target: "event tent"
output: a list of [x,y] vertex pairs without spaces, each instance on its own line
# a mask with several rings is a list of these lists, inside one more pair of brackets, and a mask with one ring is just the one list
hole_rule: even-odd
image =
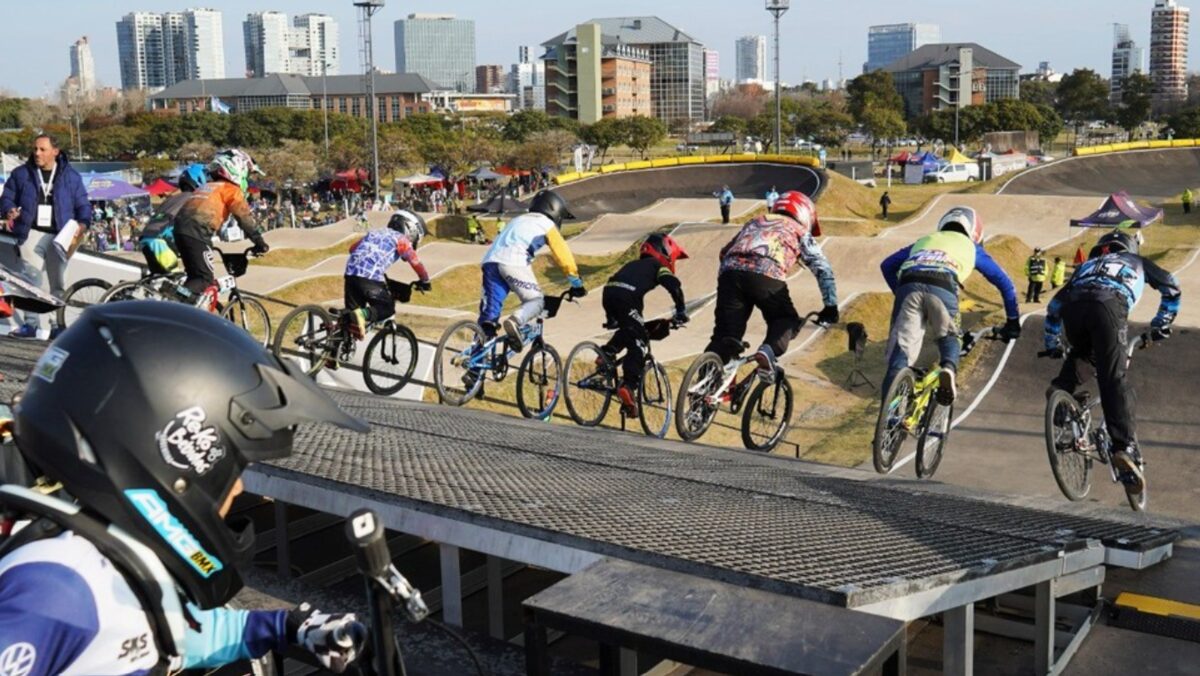
[[434,183],[440,183],[443,179],[427,174],[414,174],[412,175],[395,179],[395,183],[411,186],[416,186]]
[[972,161],[969,157],[960,152],[957,148],[952,148],[946,158],[946,162],[953,164],[966,164]]
[[144,188],[147,192],[156,197],[178,192],[179,188],[159,177],[157,180]]
[[146,196],[150,194],[145,190],[120,180],[89,175],[85,180],[89,201],[106,201]]
[[1071,226],[1095,228],[1114,227],[1130,220],[1135,221],[1138,227],[1146,227],[1163,217],[1163,210],[1138,205],[1126,192],[1119,192],[1110,195],[1099,209],[1087,217],[1071,220]]
[[481,167],[468,174],[468,177],[480,181],[488,181],[503,179],[505,176],[485,167]]

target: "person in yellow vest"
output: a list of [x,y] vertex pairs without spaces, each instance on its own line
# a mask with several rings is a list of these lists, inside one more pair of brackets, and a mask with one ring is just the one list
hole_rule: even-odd
[[1064,285],[1066,277],[1066,264],[1061,257],[1056,256],[1053,264],[1050,281],[1052,289],[1056,289]]
[[1025,303],[1040,303],[1040,296],[1047,278],[1047,263],[1040,248],[1035,248],[1033,254],[1026,262],[1025,273],[1029,283],[1025,297]]
[[1185,214],[1190,214],[1193,202],[1193,191],[1189,188],[1185,188],[1182,194],[1181,198],[1183,209]]
[[999,291],[1003,299],[1007,321],[1000,336],[1007,341],[1016,340],[1021,332],[1018,303],[1013,283],[1006,273],[983,248],[983,224],[974,208],[960,206],[952,209],[940,219],[937,232],[926,236],[885,259],[881,266],[883,276],[895,295],[887,353],[888,365],[882,388],[885,397],[897,373],[917,360],[927,326],[936,339],[942,368],[937,395],[940,404],[949,405],[956,397],[955,372],[962,352],[958,326],[959,290],[976,269]]

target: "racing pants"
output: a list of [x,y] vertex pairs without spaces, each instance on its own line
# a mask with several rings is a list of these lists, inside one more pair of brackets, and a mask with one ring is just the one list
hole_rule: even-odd
[[354,276],[344,276],[344,304],[346,310],[367,309],[366,323],[380,322],[391,317],[395,314],[395,302],[385,283],[365,278]]
[[1113,296],[1076,298],[1068,301],[1061,311],[1066,339],[1071,348],[1059,374],[1051,383],[1056,387],[1073,394],[1078,387],[1088,382],[1094,369],[1102,402],[1105,423],[1115,449],[1124,449],[1136,444],[1135,400],[1132,387],[1127,376],[1129,338],[1126,307],[1123,301]]
[[186,274],[185,288],[192,293],[194,297],[199,297],[206,289],[217,284],[216,277],[215,262],[216,254],[211,243],[211,238],[201,239],[190,234],[176,230],[175,243],[179,251],[179,257],[184,267]]
[[750,316],[755,308],[759,309],[767,325],[767,331],[763,346],[770,348],[775,357],[782,356],[802,325],[802,321],[791,300],[786,282],[757,273],[743,270],[725,270],[719,274],[714,330],[706,351],[716,353],[725,364],[741,354],[741,343]]
[[939,285],[916,282],[908,282],[900,285],[896,290],[887,349],[887,371],[882,384],[882,393],[885,397],[892,382],[899,371],[912,365],[918,360],[926,331],[931,332],[936,340],[942,369],[956,370],[961,354],[961,345],[958,324],[959,301],[957,294]]
[[508,265],[496,263],[485,263],[482,267],[482,292],[478,322],[489,334],[493,332],[501,314],[504,302],[510,292],[515,293],[522,303],[512,315],[518,326],[522,326],[535,318],[542,312],[544,305],[544,296],[530,265]]
[[644,326],[642,300],[636,295],[624,289],[612,287],[604,287],[602,301],[606,316],[606,326],[616,325],[616,331],[604,347],[605,351],[614,356],[625,350],[625,355],[622,361],[622,383],[635,392],[642,380],[646,359],[646,352],[649,339]]

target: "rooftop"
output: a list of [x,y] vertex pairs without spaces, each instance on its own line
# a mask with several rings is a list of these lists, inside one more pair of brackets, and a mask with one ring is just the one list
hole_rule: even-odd
[[[291,74],[271,74],[262,78],[237,78],[182,81],[151,96],[152,100],[205,97],[230,98],[254,96],[317,95],[326,94],[336,96],[345,96],[365,93],[362,75],[340,75],[323,77],[309,77]],[[375,74],[375,91],[381,95],[397,93],[422,94],[437,90],[438,86],[423,76],[413,73],[397,74]]]
[[[700,43],[694,38],[657,17],[650,16],[646,17],[630,17],[594,18],[582,23],[600,25],[602,33],[626,44],[639,45],[667,43]],[[562,43],[574,38],[575,28],[560,34],[543,43],[543,47]]]
[[989,69],[1019,69],[1020,65],[976,43],[941,43],[925,45],[883,67],[883,71],[898,72],[914,70],[927,70],[958,61],[960,48],[969,48],[973,50],[974,61],[977,66]]

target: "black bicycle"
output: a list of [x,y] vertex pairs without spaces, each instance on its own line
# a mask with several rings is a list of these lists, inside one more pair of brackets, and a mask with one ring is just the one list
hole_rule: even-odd
[[[1092,413],[1101,403],[1101,398],[1082,391],[1072,394],[1055,387],[1049,394],[1045,414],[1045,434],[1048,457],[1057,484],[1064,495],[1071,501],[1083,500],[1091,489],[1091,467],[1095,461],[1108,466],[1113,483],[1124,484],[1128,504],[1134,511],[1144,511],[1148,500],[1148,487],[1144,476],[1140,491],[1134,492],[1137,487],[1136,482],[1120,474],[1112,462],[1112,441],[1102,417],[1093,417]],[[1135,351],[1168,337],[1168,333],[1159,334],[1146,332],[1130,343],[1126,353],[1127,365]],[[1037,356],[1068,358],[1071,351],[1058,349],[1039,352]]]

